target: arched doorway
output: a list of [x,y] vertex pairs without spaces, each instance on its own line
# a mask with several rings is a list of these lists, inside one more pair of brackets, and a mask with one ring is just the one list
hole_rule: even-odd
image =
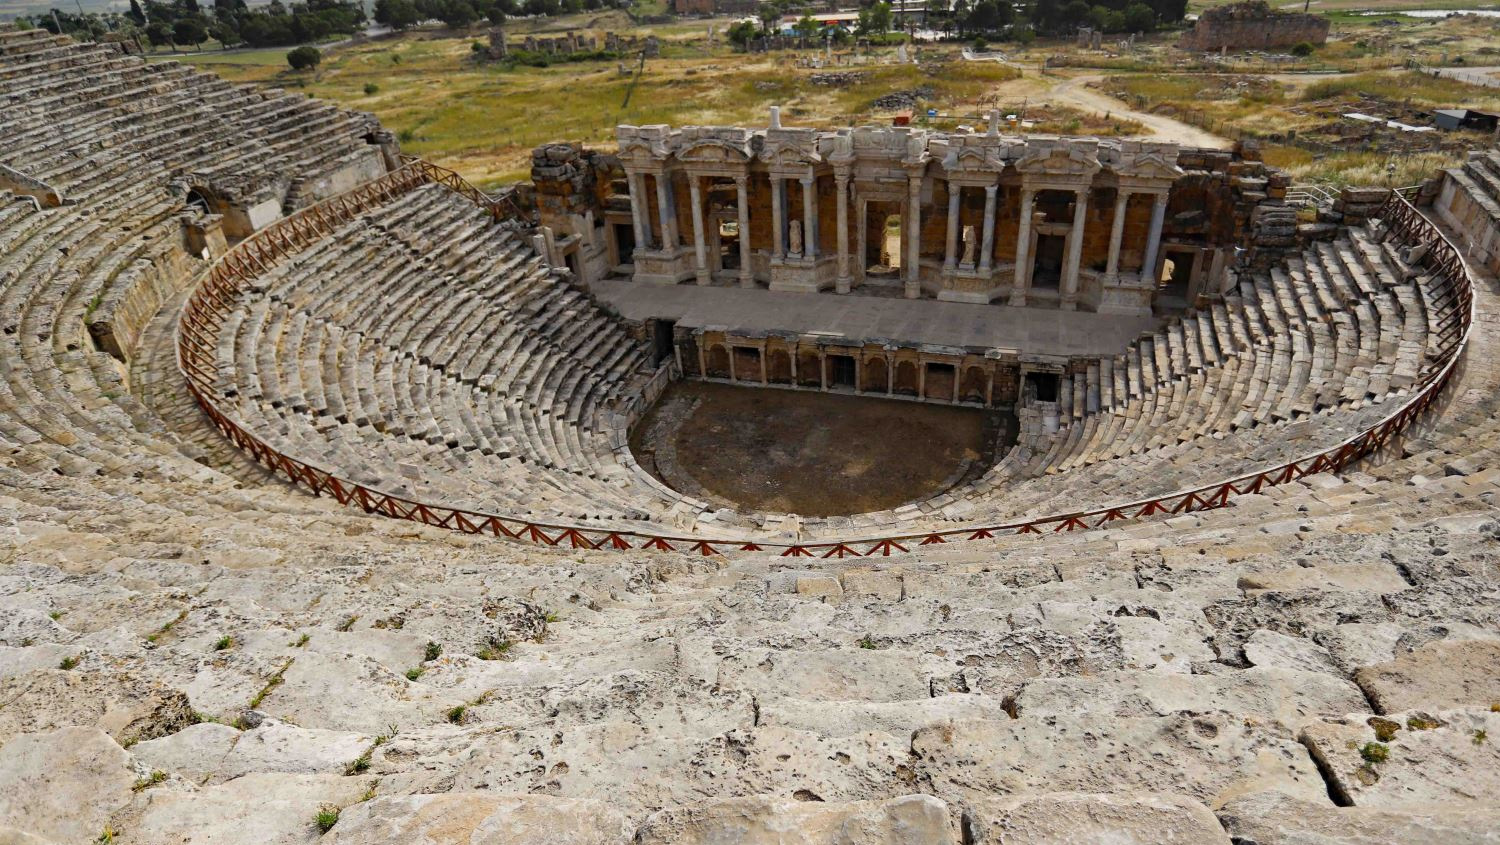
[[888,381],[888,367],[885,357],[876,357],[868,358],[864,363],[862,384],[861,389],[867,392],[886,393],[889,386]]
[[767,382],[778,384],[792,384],[791,363],[791,357],[787,350],[774,348],[767,351]]
[[722,344],[717,344],[709,348],[706,357],[706,376],[712,378],[729,378],[729,352]]

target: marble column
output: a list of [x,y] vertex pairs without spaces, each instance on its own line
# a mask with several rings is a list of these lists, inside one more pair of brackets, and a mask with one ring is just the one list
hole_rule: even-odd
[[1150,225],[1145,254],[1140,273],[1143,282],[1148,282],[1153,286],[1159,282],[1157,267],[1157,261],[1168,197],[1166,193],[1155,194]]
[[738,245],[740,265],[738,275],[740,286],[748,288],[754,286],[749,226],[749,215],[747,190],[748,184],[748,176],[736,176],[737,200]]
[[836,293],[848,294],[851,290],[853,284],[849,273],[848,224],[848,178],[843,175],[836,175],[837,201],[836,205],[837,215],[836,219],[837,231],[837,268]]
[[1121,188],[1117,193],[1113,214],[1106,273],[1106,282],[1112,284],[1118,282],[1118,263],[1123,237],[1123,231],[1130,192]]
[[674,251],[678,245],[668,186],[668,177],[664,173],[656,176],[656,190],[661,233],[662,248],[663,252]]
[[649,216],[647,212],[647,201],[644,181],[644,177],[639,173],[630,173],[628,177],[628,189],[630,193],[633,231],[635,242],[633,252],[648,249],[650,245]]
[[783,217],[783,207],[784,185],[782,180],[778,177],[772,176],[770,180],[772,192],[771,200],[773,239],[772,258],[773,262],[779,262],[785,254],[785,239],[786,235]]
[[689,174],[689,182],[694,244],[696,281],[698,285],[706,286],[710,284],[711,277],[707,262],[707,251],[700,178],[697,174]]
[[811,260],[816,260],[818,253],[818,237],[816,188],[815,179],[811,177],[806,177],[800,180],[802,188],[802,231],[804,243],[804,256]]
[[981,253],[979,263],[979,272],[983,275],[987,275],[991,272],[993,255],[997,192],[998,186],[993,184],[985,187],[986,198],[981,243]]
[[946,273],[952,273],[956,269],[957,255],[957,247],[959,236],[959,215],[962,186],[949,181],[948,186],[949,193],[947,215],[946,242],[944,269]]
[[920,298],[920,199],[922,180],[921,175],[909,175],[909,187],[906,272],[905,289],[905,297],[909,299]]
[[1084,236],[1089,189],[1084,188],[1075,191],[1075,205],[1073,219],[1067,241],[1067,250],[1060,294],[1060,307],[1064,310],[1076,310],[1082,249]]
[[1026,304],[1027,289],[1029,285],[1029,271],[1031,227],[1033,212],[1034,190],[1023,187],[1021,199],[1014,282],[1009,304],[1015,306],[1022,306]]

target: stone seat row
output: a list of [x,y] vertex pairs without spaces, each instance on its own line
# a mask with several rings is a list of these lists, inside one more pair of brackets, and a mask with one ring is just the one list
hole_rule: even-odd
[[441,186],[429,185],[370,211],[255,279],[218,334],[217,387],[257,433],[263,428],[284,450],[403,496],[427,495],[444,504],[570,518],[604,515],[631,521],[666,514],[684,498],[639,480],[640,470],[620,460],[626,420],[611,408],[638,392],[650,371],[641,344],[574,290],[547,272],[526,244],[471,203]]
[[[103,49],[53,45],[26,52],[0,52],[0,99],[10,104],[0,116],[0,130],[11,140],[3,154],[6,163],[71,195],[75,188],[96,186],[97,158],[125,161],[144,171],[213,182],[249,184],[284,178],[286,173],[318,174],[367,149],[368,135],[377,128],[370,117],[291,95],[230,84],[213,75],[192,72],[173,63],[150,64]],[[27,61],[42,51],[60,53],[42,69]]]
[[[1243,353],[1208,369],[1192,368],[1139,399],[1103,412],[1109,419],[1080,424],[1077,407],[1102,390],[1094,385],[1106,368],[1092,366],[1061,393],[1062,413],[1074,422],[1053,437],[1049,448],[1034,448],[1033,471],[1059,471],[1200,436],[1303,416],[1342,405],[1356,407],[1412,385],[1438,350],[1428,348],[1427,312],[1418,282],[1405,280],[1405,269],[1384,268],[1383,278],[1401,280],[1367,299],[1347,298],[1353,317],[1339,311],[1336,318],[1291,311],[1291,289],[1300,273],[1295,266],[1290,274],[1275,270],[1267,277],[1240,280],[1238,303],[1229,297],[1226,312],[1244,313],[1253,344]],[[1146,375],[1140,379],[1151,384],[1153,356],[1159,370],[1171,370],[1176,355],[1161,356],[1164,345],[1159,334],[1140,343],[1146,351],[1128,357],[1133,382],[1137,368]],[[1306,258],[1305,267],[1338,270],[1329,245],[1323,244]],[[1353,283],[1356,274],[1344,272],[1339,290],[1369,292]]]

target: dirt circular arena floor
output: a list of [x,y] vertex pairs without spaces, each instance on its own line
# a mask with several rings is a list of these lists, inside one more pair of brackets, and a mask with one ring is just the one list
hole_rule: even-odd
[[980,472],[994,461],[996,439],[1005,424],[999,414],[975,409],[848,395],[744,387],[684,380],[672,386],[635,429],[631,444],[638,461],[665,483],[682,492],[742,508],[817,516],[844,515],[889,508],[934,494]]

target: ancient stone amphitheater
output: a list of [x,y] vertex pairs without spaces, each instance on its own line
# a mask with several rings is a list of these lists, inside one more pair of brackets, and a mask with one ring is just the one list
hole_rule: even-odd
[[[451,173],[406,156],[372,117],[29,31],[0,29],[0,843],[1487,843],[1500,842],[1500,751],[1500,546],[1494,233],[1500,229],[1500,161],[1492,151],[1406,195],[1356,190],[1299,224],[1283,178],[1254,157],[1157,145],[960,132],[622,127],[618,156],[544,147],[530,185],[490,197]],[[1010,409],[1014,441],[995,464],[899,509],[816,519],[730,507],[673,489],[634,460],[628,435],[669,384],[684,378]],[[1098,348],[1012,348],[788,329],[829,302],[973,317],[991,330],[1013,316],[1128,329],[1125,341],[1089,330]],[[731,324],[712,317],[731,295],[806,304]],[[647,296],[677,297],[680,314],[632,315]]]

